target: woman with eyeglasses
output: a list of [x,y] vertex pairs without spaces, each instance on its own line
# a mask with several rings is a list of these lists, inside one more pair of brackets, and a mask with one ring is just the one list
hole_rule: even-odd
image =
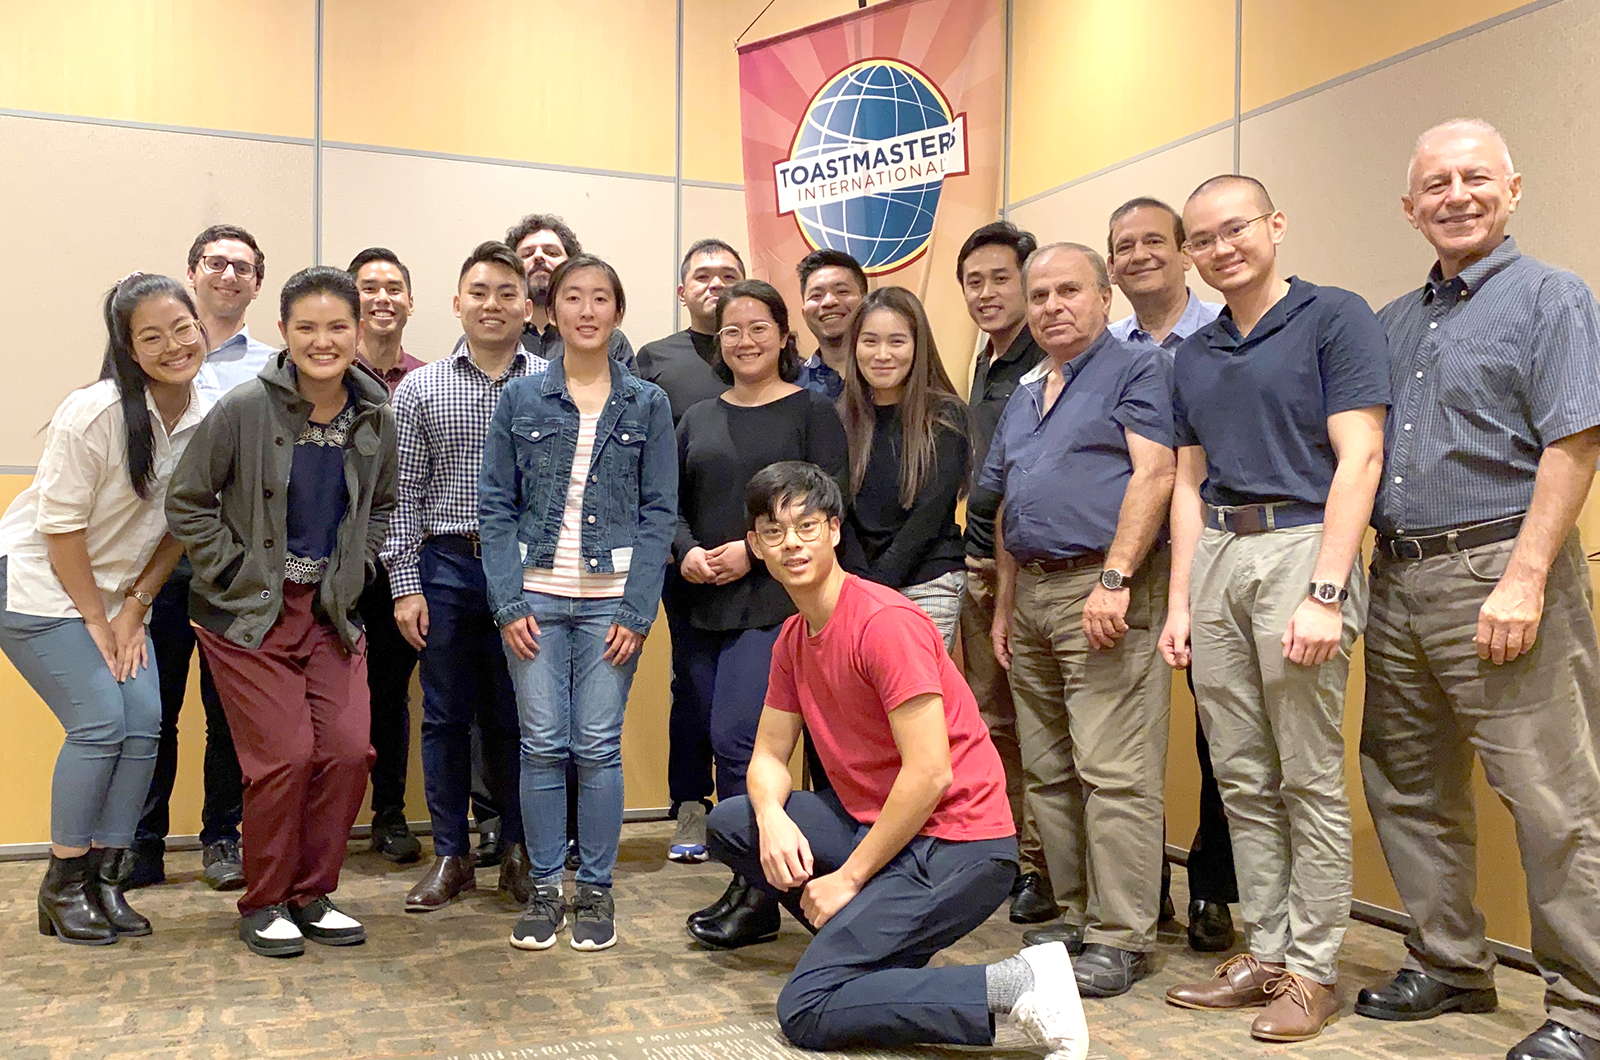
[[[843,483],[848,472],[848,449],[838,414],[826,396],[796,386],[800,362],[783,296],[763,280],[744,280],[725,290],[717,302],[715,321],[722,356],[715,369],[731,390],[688,408],[678,426],[680,514],[673,553],[683,577],[687,643],[679,656],[690,662],[681,682],[711,733],[718,799],[745,794],[745,777],[764,700],[772,651],[782,622],[795,612],[787,594],[761,564],[753,564],[746,539],[745,488],[753,476],[771,463],[798,459],[819,465]],[[709,947],[730,948],[770,938],[779,928],[778,905],[765,891],[736,876],[718,902],[689,916],[689,934]]]
[[954,512],[968,482],[971,458],[965,404],[956,393],[941,362],[926,313],[914,293],[896,286],[870,292],[854,317],[847,347],[855,352],[839,405],[851,454],[847,518],[868,561],[863,577],[897,590],[917,604],[935,622],[948,652],[954,646],[965,579],[963,538]]
[[670,403],[660,387],[636,378],[607,353],[623,316],[626,296],[615,270],[599,258],[579,253],[557,266],[550,280],[550,308],[563,344],[544,371],[508,384],[488,428],[479,482],[479,527],[489,600],[502,636],[520,716],[522,808],[534,890],[509,940],[516,949],[547,950],[569,918],[561,890],[567,843],[568,763],[576,765],[579,851],[569,946],[578,951],[606,950],[617,942],[612,886],[624,809],[621,740],[625,708],[644,640],[655,620],[677,515],[677,462]]
[[167,530],[163,502],[176,463],[205,415],[206,403],[193,385],[206,354],[206,338],[190,296],[177,281],[163,276],[135,272],[109,291],[102,306],[108,339],[99,381],[70,394],[53,415],[33,484],[13,501],[0,522],[0,649],[59,719],[66,733],[52,782],[50,862],[37,899],[39,931],[68,943],[98,945],[152,932],[150,921],[130,908],[123,894],[132,862],[129,851],[154,770],[161,716],[159,685],[146,623],[152,601],[182,552]]

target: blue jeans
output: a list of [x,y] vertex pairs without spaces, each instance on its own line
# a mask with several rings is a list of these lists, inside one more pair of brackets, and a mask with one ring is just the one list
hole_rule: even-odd
[[[154,769],[161,719],[160,682],[154,667],[154,650],[146,633],[147,666],[125,682],[118,685],[82,619],[30,616],[7,610],[0,614],[0,649],[59,720],[67,734],[52,775],[51,842],[64,847],[84,847],[96,843],[113,849],[130,847]],[[0,601],[5,593],[5,561],[0,557]]]
[[621,599],[579,599],[525,591],[524,596],[539,627],[538,652],[533,660],[520,659],[507,647],[504,652],[516,692],[521,726],[521,793],[522,813],[533,876],[540,884],[560,881],[566,852],[567,764],[570,759],[576,766],[580,866],[575,877],[581,883],[610,887],[618,852],[624,798],[621,759],[621,737],[626,703],[638,662],[638,652],[620,667],[605,661],[606,639]]

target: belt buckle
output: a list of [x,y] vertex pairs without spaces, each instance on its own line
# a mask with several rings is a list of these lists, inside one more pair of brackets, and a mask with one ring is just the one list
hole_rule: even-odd
[[[1419,539],[1410,539],[1398,538],[1392,540],[1390,544],[1390,552],[1395,559],[1418,561],[1424,558],[1424,550]],[[1408,547],[1415,550],[1415,555],[1408,554]]]

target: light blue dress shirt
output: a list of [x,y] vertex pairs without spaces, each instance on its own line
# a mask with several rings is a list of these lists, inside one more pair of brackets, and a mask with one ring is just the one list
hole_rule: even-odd
[[1163,342],[1156,343],[1150,333],[1138,327],[1137,314],[1132,314],[1109,325],[1108,329],[1114,337],[1127,342],[1160,348],[1172,353],[1189,336],[1217,318],[1223,307],[1219,304],[1203,302],[1190,289],[1187,305],[1181,317]]
[[234,388],[256,377],[269,360],[278,352],[276,348],[254,340],[247,326],[209,353],[195,381],[197,391],[213,404]]

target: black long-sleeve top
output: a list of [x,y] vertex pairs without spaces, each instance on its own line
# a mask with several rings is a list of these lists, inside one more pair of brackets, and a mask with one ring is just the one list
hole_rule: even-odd
[[899,405],[876,406],[876,423],[867,469],[860,490],[849,507],[849,518],[866,559],[865,578],[896,589],[918,584],[964,568],[962,531],[954,519],[959,493],[967,477],[970,444],[965,432],[942,427],[935,437],[936,464],[909,509],[901,507],[899,488],[904,432]]
[[[818,464],[844,486],[848,483],[848,451],[843,426],[832,403],[823,394],[802,390],[758,407],[737,406],[720,397],[698,402],[684,413],[678,425],[680,516],[673,552],[677,564],[695,546],[712,549],[730,541],[743,541],[746,533],[745,492],[749,479],[772,462],[801,459]],[[694,628],[718,631],[763,628],[777,624],[796,612],[784,588],[772,579],[760,560],[753,560],[749,574],[727,585],[698,585],[683,581],[681,599]]]

